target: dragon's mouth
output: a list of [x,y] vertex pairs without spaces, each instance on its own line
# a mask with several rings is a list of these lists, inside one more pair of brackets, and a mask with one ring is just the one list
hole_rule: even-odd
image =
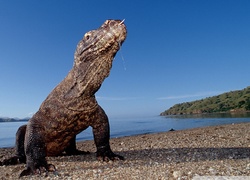
[[113,38],[116,42],[121,43],[123,43],[124,39],[125,40],[127,32],[126,27],[124,23],[125,20],[106,20],[102,26],[100,27],[103,28],[103,33],[106,35],[103,38],[105,42],[111,42]]

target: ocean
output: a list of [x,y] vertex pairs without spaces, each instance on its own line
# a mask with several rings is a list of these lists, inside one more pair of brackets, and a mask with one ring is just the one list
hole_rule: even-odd
[[[163,116],[158,116],[134,118],[112,118],[109,120],[110,124],[110,130],[112,138],[142,134],[147,134],[151,133],[164,132],[168,131],[172,129],[177,130],[181,130],[209,126],[238,123],[246,122],[250,122],[250,113],[243,114],[217,114],[201,115]],[[28,122],[0,122],[0,147],[13,147],[15,144],[15,135],[18,128],[22,125]],[[92,131],[91,127],[77,135],[77,141],[88,140],[93,139]]]

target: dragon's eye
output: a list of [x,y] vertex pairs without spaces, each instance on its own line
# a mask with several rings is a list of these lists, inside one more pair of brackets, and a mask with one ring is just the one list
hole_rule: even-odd
[[85,38],[87,40],[91,37],[88,35],[86,35]]
[[87,32],[84,36],[84,37],[87,41],[90,37],[90,34],[88,33]]
[[85,32],[84,39],[86,40],[90,39],[93,35],[94,37],[95,31],[96,30],[92,30],[90,31],[86,33]]

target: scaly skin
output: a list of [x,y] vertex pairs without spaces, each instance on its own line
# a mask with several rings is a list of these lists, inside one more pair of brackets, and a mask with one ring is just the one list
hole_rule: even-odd
[[[106,160],[123,159],[123,157],[115,154],[111,151],[109,143],[110,135],[108,118],[103,109],[98,104],[95,98],[95,93],[97,92],[105,78],[109,75],[114,57],[124,41],[126,37],[126,28],[122,21],[118,20],[107,20],[100,28],[87,32],[77,46],[74,57],[74,64],[72,69],[63,81],[52,91],[41,105],[38,111],[29,121],[27,126],[23,126],[18,130],[16,143],[17,155],[11,159],[13,164],[20,162],[26,162],[28,168],[22,172],[20,176],[39,173],[44,169],[47,171],[51,170],[55,172],[55,166],[47,164],[46,156],[56,156],[62,154],[65,150],[67,154],[76,154],[87,153],[76,150],[75,145],[75,139],[76,135],[90,126],[93,128],[94,139],[97,149],[97,157]],[[6,160],[3,164],[11,164],[11,161]]]

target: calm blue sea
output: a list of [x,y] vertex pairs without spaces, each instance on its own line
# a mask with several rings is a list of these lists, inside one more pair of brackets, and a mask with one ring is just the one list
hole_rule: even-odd
[[[250,112],[245,114],[219,114],[207,115],[185,116],[169,116],[163,117],[159,116],[142,118],[128,118],[110,119],[111,137],[118,137],[134,135],[140,134],[144,134],[169,131],[171,129],[180,130],[194,128],[199,127],[210,126],[235,123],[250,122]],[[21,125],[26,124],[26,122],[4,122],[0,124],[0,147],[13,147],[15,143],[15,134],[17,130]],[[81,133],[77,136],[77,141],[93,139],[92,130],[93,129],[89,128]]]

